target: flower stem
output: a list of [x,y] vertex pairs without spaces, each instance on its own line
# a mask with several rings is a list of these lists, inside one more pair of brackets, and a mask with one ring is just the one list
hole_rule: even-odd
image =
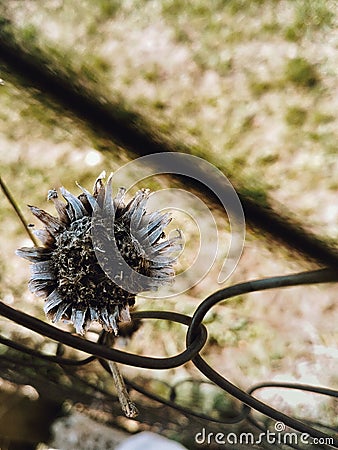
[[127,418],[133,418],[138,415],[138,411],[135,405],[130,398],[127,390],[122,376],[120,372],[116,363],[112,361],[107,361],[115,384],[119,400],[123,411]]
[[34,235],[29,228],[27,223],[17,203],[7,186],[3,179],[2,179],[0,175],[0,186],[4,194],[13,208],[16,214],[23,225],[27,233],[35,246],[39,246],[39,245]]

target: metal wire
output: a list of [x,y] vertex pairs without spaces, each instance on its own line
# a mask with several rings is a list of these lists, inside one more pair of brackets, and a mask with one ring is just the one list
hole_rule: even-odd
[[[263,403],[252,395],[256,390],[270,387],[301,390],[337,398],[338,390],[301,384],[268,382],[249,387],[246,392],[233,384],[211,367],[200,354],[207,342],[207,331],[202,322],[205,316],[213,306],[231,297],[246,293],[289,286],[303,285],[311,283],[321,283],[337,281],[338,275],[330,269],[323,269],[314,271],[256,280],[237,284],[218,291],[214,293],[200,303],[192,317],[168,311],[140,311],[133,313],[133,319],[152,319],[176,322],[187,326],[185,350],[177,355],[164,358],[145,357],[106,347],[102,344],[105,332],[101,333],[97,342],[92,342],[65,332],[0,302],[0,314],[15,322],[49,338],[78,350],[85,352],[91,356],[79,360],[66,358],[56,355],[48,355],[4,337],[0,337],[0,343],[23,353],[64,366],[84,366],[97,359],[105,370],[110,371],[106,360],[117,362],[131,366],[152,369],[168,369],[178,367],[191,361],[202,374],[206,376],[208,380],[244,404],[242,410],[234,417],[221,420],[212,416],[194,411],[177,403],[170,398],[164,398],[149,391],[131,380],[126,381],[129,387],[156,401],[160,402],[185,414],[194,416],[203,421],[227,424],[234,424],[246,420],[258,428],[262,429],[261,425],[250,417],[251,410],[255,410],[276,421],[282,422],[287,426],[300,433],[304,433],[328,443],[328,438],[332,438],[332,443],[317,448],[338,448],[338,439],[303,421],[294,418]],[[301,448],[292,444],[291,448]]]

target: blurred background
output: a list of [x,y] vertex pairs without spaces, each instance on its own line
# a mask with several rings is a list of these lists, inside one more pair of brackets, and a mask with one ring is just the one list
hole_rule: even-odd
[[[337,171],[338,87],[337,74],[338,60],[337,9],[334,0],[253,0],[203,1],[81,0],[13,1],[0,3],[1,38],[14,41],[38,63],[40,58],[85,88],[105,104],[111,104],[123,120],[148,129],[151,136],[210,161],[227,176],[235,187],[258,204],[283,214],[333,248],[338,236]],[[326,284],[274,290],[237,297],[214,308],[205,319],[210,338],[202,353],[215,369],[244,390],[261,381],[294,381],[337,388],[337,327],[338,311],[335,286]],[[138,155],[115,142],[40,91],[0,58],[0,174],[30,224],[39,225],[25,206],[30,203],[54,213],[46,198],[48,190],[62,186],[77,194],[76,182],[90,190],[101,170],[114,171]],[[95,419],[113,428],[118,440],[143,429],[158,431],[193,448],[193,425],[187,420],[174,425],[175,410],[163,418],[158,412],[159,405],[134,394],[141,403],[139,418],[135,421],[123,418],[118,405],[97,392],[88,392],[81,383],[55,365],[41,364],[0,344],[0,418],[0,449],[57,448],[103,448],[100,443],[89,443],[87,420]],[[6,197],[0,193],[0,295],[4,303],[44,320],[42,301],[28,292],[29,264],[13,254],[17,248],[32,245]],[[204,379],[190,363],[177,369],[158,371],[122,367],[123,374],[164,397],[168,386],[180,382],[179,403],[219,418],[235,415],[239,407],[236,401],[212,386],[185,381]],[[240,264],[225,285],[247,280],[317,268],[308,258],[274,240],[259,229],[249,226]],[[313,394],[271,389],[258,392],[259,398],[293,416],[337,426],[338,406],[334,400]],[[120,340],[117,345],[140,355],[169,356],[185,349],[185,328],[168,322],[146,321],[130,340]],[[202,300],[220,287],[216,279],[227,248],[221,249],[215,266],[201,282],[179,296],[161,300],[139,297],[137,303],[138,310],[169,310],[191,315]],[[54,355],[56,344],[5,319],[0,320],[2,336]],[[172,227],[184,230],[187,250],[178,270],[183,272],[193,259],[196,230],[183,214],[176,214]],[[115,394],[109,378],[97,363],[80,369],[81,377]],[[216,210],[212,211],[220,228],[220,241],[226,243],[230,239],[225,218]],[[156,189],[174,186],[170,179],[159,177],[142,186]],[[78,351],[66,349],[68,357],[78,357]],[[54,422],[58,416],[69,422]],[[72,326],[59,326],[73,332]]]

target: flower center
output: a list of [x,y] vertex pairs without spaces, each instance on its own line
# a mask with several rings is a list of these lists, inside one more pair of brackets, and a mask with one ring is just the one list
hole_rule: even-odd
[[[52,256],[52,263],[58,284],[57,290],[67,301],[77,305],[79,307],[117,305],[133,305],[135,301],[135,296],[119,287],[112,279],[108,277],[99,264],[97,260],[93,246],[91,231],[92,217],[84,217],[71,223],[69,228],[58,235],[56,239],[56,246]],[[135,263],[136,251],[130,251],[131,239],[126,231],[121,228],[115,235],[117,245],[121,253],[128,264]],[[132,254],[133,258],[128,258],[128,250]],[[114,229],[119,228],[119,224],[115,224]],[[104,235],[107,239],[109,229]]]

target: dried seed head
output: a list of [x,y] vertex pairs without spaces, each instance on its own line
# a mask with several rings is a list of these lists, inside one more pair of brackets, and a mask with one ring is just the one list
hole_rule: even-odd
[[[104,174],[100,174],[94,185],[93,194],[80,187],[83,193],[77,197],[61,187],[60,191],[66,203],[60,200],[56,190],[49,190],[47,199],[53,201],[58,214],[57,218],[34,206],[30,206],[31,212],[45,225],[44,229],[35,231],[44,247],[21,248],[16,251],[18,255],[31,261],[31,279],[29,283],[29,289],[37,295],[45,298],[44,312],[54,323],[60,320],[71,321],[74,325],[77,333],[83,334],[94,320],[99,322],[105,330],[118,334],[118,322],[130,320],[129,309],[135,302],[135,294],[147,290],[155,290],[160,286],[172,282],[174,275],[173,264],[176,258],[172,255],[181,248],[180,235],[170,239],[165,238],[164,229],[171,220],[168,214],[157,212],[147,215],[145,207],[149,194],[148,190],[140,190],[126,206],[124,202],[125,189],[120,188],[114,199],[112,195],[112,177],[103,185]],[[94,227],[96,239],[92,240]],[[122,287],[120,281],[124,280]]]

